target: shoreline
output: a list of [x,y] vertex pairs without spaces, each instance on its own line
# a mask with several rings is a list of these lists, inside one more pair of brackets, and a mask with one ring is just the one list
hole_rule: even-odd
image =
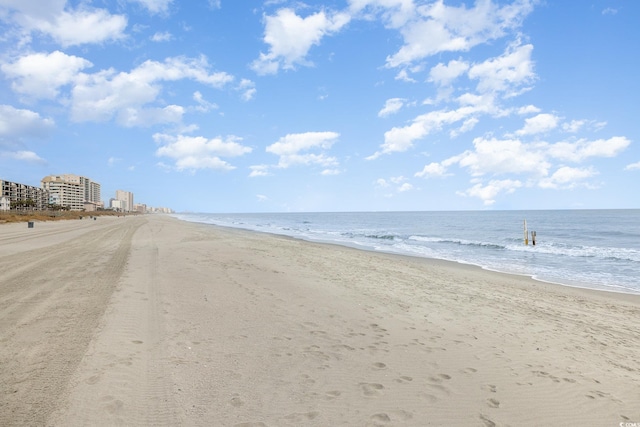
[[181,219],[171,215],[169,216],[183,222],[221,228],[222,229],[246,231],[244,232],[263,234],[272,236],[292,239],[310,243],[323,244],[331,246],[343,247],[368,252],[433,261],[439,261],[464,266],[472,266],[488,272],[526,278],[536,282],[556,286],[598,292],[636,296],[640,297],[640,290],[636,291],[626,288],[627,291],[615,289],[604,285],[600,287],[577,283],[573,284],[541,279],[533,275],[498,270],[478,264],[463,261],[440,258],[435,258],[424,256],[382,250],[371,248],[361,245],[328,241],[319,239],[315,240],[268,231],[257,230],[246,228],[192,221]]
[[36,227],[26,240],[23,232],[0,234],[0,269],[6,272],[0,284],[0,343],[0,423],[4,425],[227,425],[231,426],[422,425],[617,425],[621,422],[638,422],[637,392],[640,388],[638,338],[640,327],[640,297],[552,285],[521,276],[498,273],[454,262],[383,253],[250,231],[182,221],[171,217],[153,215]]
[[[454,269],[471,269],[501,276],[505,276],[514,278],[516,282],[522,281],[549,287],[549,289],[566,290],[580,294],[584,292],[586,294],[608,296],[618,300],[626,300],[628,297],[637,298],[637,302],[640,303],[640,293],[616,291],[616,290],[574,285],[550,281],[542,280],[529,275],[495,270],[476,264],[440,258],[436,258],[371,249],[363,248],[356,245],[343,244],[326,241],[316,241],[288,235],[220,225],[215,224],[197,223],[193,222],[196,224],[218,228],[232,232],[237,231],[249,233],[265,234],[277,238],[289,239],[307,243],[339,248],[346,248],[350,250],[379,254],[394,257],[422,262],[427,264],[447,266]],[[191,222],[178,219],[178,221]]]

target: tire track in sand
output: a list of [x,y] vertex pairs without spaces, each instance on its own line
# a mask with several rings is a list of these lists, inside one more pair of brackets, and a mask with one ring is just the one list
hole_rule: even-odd
[[[62,244],[54,245],[5,257],[0,262],[0,322],[0,425],[45,425],[48,417],[64,399],[70,378],[80,362],[97,327],[126,264],[134,232],[147,221],[142,218],[131,218],[97,230],[89,229],[83,234]],[[12,268],[12,261],[22,265],[17,274]]]
[[95,336],[71,381],[71,387],[67,406],[54,413],[48,422],[53,425],[181,425],[171,391],[173,384],[166,351],[165,313],[163,306],[163,286],[167,280],[162,276],[162,268],[159,250],[156,239],[161,237],[161,224],[151,221],[138,230],[133,241],[128,264],[120,280],[103,321],[103,326]]

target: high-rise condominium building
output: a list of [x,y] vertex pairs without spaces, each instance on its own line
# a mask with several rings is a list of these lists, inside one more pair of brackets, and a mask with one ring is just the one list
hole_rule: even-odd
[[41,187],[49,191],[50,197],[50,203],[66,207],[72,210],[81,210],[85,209],[85,203],[99,204],[101,200],[100,191],[100,184],[85,177],[71,174],[65,174],[61,175],[52,175],[45,177],[41,180]]
[[15,209],[40,210],[46,210],[49,202],[49,192],[41,188],[9,181],[0,180],[0,210],[10,210],[15,202]]
[[128,212],[134,211],[134,197],[133,193],[127,191],[121,190],[116,190],[116,195],[115,199],[122,202],[120,205],[122,210]]

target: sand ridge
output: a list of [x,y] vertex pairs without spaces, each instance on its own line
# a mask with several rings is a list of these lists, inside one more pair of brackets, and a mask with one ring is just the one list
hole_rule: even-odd
[[[65,242],[30,250],[27,244],[11,256],[17,264],[0,259],[1,271],[9,271],[10,280],[0,282],[0,332],[3,387],[0,416],[1,425],[197,425],[201,426],[452,425],[616,425],[640,420],[640,385],[639,364],[640,297],[565,288],[451,263],[374,253],[262,234],[181,222],[170,217],[146,216],[96,224]],[[56,331],[63,328],[48,319],[62,317],[61,300],[78,312],[72,320],[89,319],[79,331],[67,325],[68,331],[79,337],[76,344],[62,346]],[[91,272],[110,277],[91,288],[92,299],[77,294]],[[58,284],[66,276],[66,283],[78,283],[73,292]],[[41,307],[19,315],[25,305]]]

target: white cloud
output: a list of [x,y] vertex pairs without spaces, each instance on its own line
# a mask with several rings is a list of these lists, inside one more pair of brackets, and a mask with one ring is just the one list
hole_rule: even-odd
[[405,192],[410,191],[414,189],[413,185],[409,183],[404,183],[396,190],[399,192]]
[[124,72],[117,73],[114,69],[105,70],[92,74],[79,74],[76,79],[76,84],[72,91],[71,116],[74,121],[107,121],[116,115],[118,123],[129,126],[143,124],[135,117],[141,117],[154,123],[179,121],[184,109],[178,106],[173,106],[150,108],[145,106],[156,101],[162,89],[161,82],[189,79],[218,88],[232,81],[234,77],[224,72],[209,73],[207,61],[204,57],[193,59],[178,57],[168,58],[163,62],[147,61],[128,73]]
[[16,92],[36,98],[45,98],[52,99],[58,96],[60,87],[70,84],[74,81],[80,71],[93,65],[92,63],[85,59],[58,51],[55,51],[49,54],[43,53],[30,54],[21,57],[12,63],[1,64],[0,68],[9,78],[13,79],[12,88]]
[[251,174],[250,172],[249,177],[261,177],[273,175],[269,172],[270,165],[254,165],[249,167],[251,170]]
[[376,187],[381,188],[387,188],[391,185],[385,180],[386,179],[380,178],[375,181],[375,183]]
[[613,137],[608,139],[599,139],[594,141],[590,141],[585,139],[581,139],[574,142],[559,142],[548,146],[547,151],[550,156],[560,160],[576,162],[581,162],[590,157],[613,157],[619,154],[629,146],[631,142],[627,137]]
[[304,165],[317,164],[326,167],[334,166],[338,164],[337,159],[333,157],[328,157],[325,153],[315,154],[311,153],[301,154],[301,152],[312,150],[328,150],[336,141],[340,135],[334,132],[308,132],[296,134],[288,134],[266,148],[267,152],[280,156],[278,166],[280,168],[287,168],[294,165]]
[[608,7],[604,9],[603,8],[602,14],[605,15],[613,15],[617,14],[618,10],[614,8]]
[[524,127],[516,132],[517,135],[529,135],[543,133],[547,132],[554,129],[558,126],[559,118],[552,114],[542,113],[530,118],[525,119],[525,123]]
[[525,45],[520,45],[516,43],[508,48],[504,54],[498,57],[490,59],[478,64],[474,64],[469,70],[468,75],[470,79],[478,80],[477,90],[481,93],[490,92],[503,92],[505,97],[511,97],[519,94],[529,89],[529,85],[535,78],[531,56],[533,46],[529,44]]
[[597,172],[592,168],[575,168],[564,166],[556,170],[550,177],[542,179],[538,184],[541,188],[552,189],[556,189],[560,188],[565,189],[570,189],[575,187],[584,179],[597,175]]
[[473,140],[474,150],[468,150],[459,155],[448,159],[449,163],[454,162],[463,168],[468,168],[472,176],[479,176],[487,174],[530,174],[543,177],[551,166],[545,156],[545,152],[533,145],[527,145],[518,140],[512,139],[501,140],[494,138],[488,139],[480,137]]
[[422,171],[415,173],[415,176],[423,178],[432,177],[442,177],[447,175],[447,167],[440,163],[434,162],[424,166]]
[[173,35],[169,32],[165,31],[166,32],[156,32],[150,39],[155,42],[165,42],[170,41],[173,39]]
[[257,92],[254,82],[248,79],[242,79],[238,85],[237,90],[241,92],[241,100],[248,101],[252,100]]
[[481,183],[477,183],[472,187],[463,192],[458,192],[459,195],[478,198],[482,200],[485,206],[489,206],[495,203],[497,196],[503,193],[508,194],[512,193],[517,189],[524,185],[518,180],[505,179],[507,180],[491,180],[488,184],[484,185]]
[[572,120],[571,122],[562,124],[562,128],[563,130],[570,133],[576,133],[585,126],[586,122],[585,120]]
[[0,105],[0,145],[6,139],[14,140],[31,137],[43,138],[49,135],[54,127],[54,121],[49,118],[42,118],[38,113],[24,109],[18,109],[8,105]]
[[105,9],[80,9],[72,11],[63,11],[47,19],[43,19],[32,16],[24,16],[23,22],[26,28],[47,34],[64,47],[79,45],[89,43],[101,43],[106,41],[122,39],[127,25],[127,18],[122,15],[112,15]]
[[173,0],[128,0],[131,2],[138,3],[145,7],[149,12],[154,13],[162,13],[167,12],[169,7]]
[[539,113],[541,109],[533,105],[526,105],[528,106],[520,107],[517,111],[518,115],[523,115]]
[[321,172],[321,175],[326,176],[333,176],[338,175],[342,173],[341,170],[337,169],[326,169]]
[[469,70],[469,65],[467,62],[459,60],[452,60],[447,65],[440,63],[433,67],[430,71],[428,81],[433,82],[439,85],[449,85],[454,80]]
[[264,202],[269,200],[269,198],[268,197],[264,195],[259,194],[255,196],[258,198],[258,202]]
[[139,108],[131,107],[120,110],[117,115],[116,120],[121,126],[128,127],[150,127],[157,124],[170,123],[180,123],[185,111],[183,107],[176,105],[170,105],[162,108]]
[[211,110],[220,108],[214,103],[211,103],[205,100],[202,94],[198,91],[196,91],[193,95],[193,99],[199,104],[196,108],[197,111],[205,113],[210,111]]
[[46,161],[39,156],[35,152],[29,151],[18,151],[14,152],[3,152],[1,153],[3,157],[7,157],[15,160],[22,161],[29,163],[40,164],[46,164]]
[[[38,0],[2,0],[0,3],[0,9],[5,8],[19,12],[20,15],[24,15],[33,19],[37,18],[46,19],[50,18],[62,12],[67,1],[68,0],[50,0],[46,1]],[[17,19],[25,19],[22,16]]]
[[373,20],[379,13],[388,26],[392,28],[399,28],[415,16],[415,8],[413,0],[349,0],[350,10],[351,14],[358,15],[362,19]]
[[633,163],[626,166],[625,169],[626,170],[640,170],[640,161]]
[[398,112],[404,105],[405,99],[399,98],[392,98],[387,100],[383,109],[379,111],[378,116],[381,117],[386,117],[390,115]]
[[[492,177],[500,175],[525,175],[527,186],[534,185],[547,189],[570,189],[580,186],[595,188],[593,184],[586,181],[599,173],[592,167],[576,168],[563,165],[556,166],[552,162],[556,160],[580,162],[593,157],[613,157],[621,153],[631,142],[625,137],[615,137],[593,141],[582,140],[552,144],[540,142],[526,144],[517,139],[503,139],[479,137],[473,140],[474,149],[448,158],[441,162],[433,162],[425,166],[422,171],[416,173],[415,176],[424,178],[442,176],[446,174],[449,167],[457,164],[460,168],[465,168],[474,179],[474,186],[457,194],[481,198],[486,205],[491,205],[499,194],[508,194],[525,185],[522,181],[509,179],[501,180],[492,179],[488,184],[481,181],[481,177],[488,175]],[[629,170],[640,167],[640,162],[626,167]],[[557,169],[551,174],[553,168]]]
[[298,16],[291,8],[279,9],[275,16],[265,16],[265,33],[263,41],[270,46],[269,53],[260,53],[259,58],[254,61],[250,67],[259,74],[276,74],[280,68],[287,69],[292,69],[297,65],[311,65],[306,57],[312,46],[320,44],[323,37],[337,32],[349,22],[349,15],[342,13],[327,14],[323,10],[305,18]]
[[455,138],[459,136],[460,134],[468,132],[472,130],[479,121],[479,119],[473,117],[464,121],[462,125],[457,129],[451,130],[450,132],[450,136],[451,138]]
[[413,147],[414,141],[421,139],[433,132],[441,130],[444,125],[451,124],[468,118],[472,115],[484,110],[484,107],[467,106],[454,110],[437,110],[419,116],[414,119],[412,124],[402,127],[395,127],[385,133],[385,141],[381,146],[381,150],[366,158],[368,160],[372,160],[377,158],[383,154],[389,154],[395,152],[403,152]]
[[237,157],[251,152],[252,148],[240,145],[241,138],[233,136],[229,136],[224,140],[220,137],[210,139],[200,136],[194,137],[182,135],[154,134],[153,139],[162,146],[156,150],[156,155],[160,157],[169,157],[175,161],[175,168],[180,171],[185,170],[210,169],[230,170],[236,168],[219,157]]
[[465,6],[446,6],[443,1],[437,1],[427,4],[413,7],[411,2],[385,1],[352,1],[352,4],[373,4],[387,9],[394,8],[395,13],[387,13],[389,27],[399,29],[405,43],[400,50],[387,58],[387,67],[397,67],[411,63],[441,52],[452,51],[467,51],[479,44],[502,37],[509,30],[518,28],[524,18],[532,9],[531,1],[524,0],[502,6],[497,5],[490,1],[478,1],[470,10]]

